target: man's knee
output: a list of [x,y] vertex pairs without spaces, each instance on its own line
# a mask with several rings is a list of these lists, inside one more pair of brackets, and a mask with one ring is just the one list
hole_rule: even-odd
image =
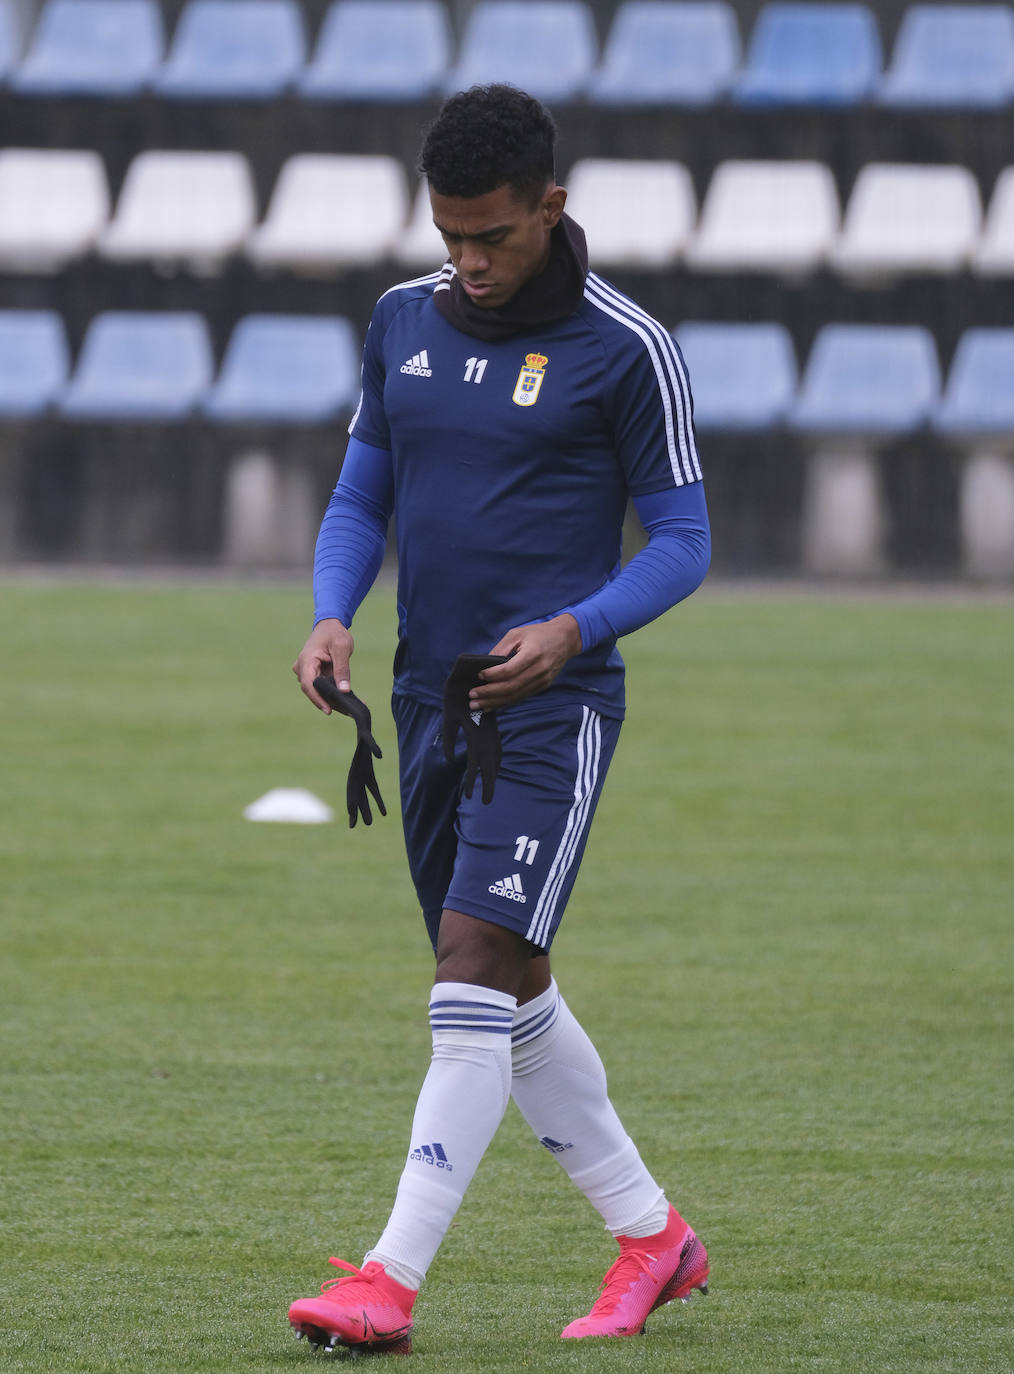
[[548,960],[531,960],[532,947],[520,934],[507,928],[446,908],[442,914],[438,938],[436,981],[465,983],[492,988],[516,996],[531,982],[530,963],[548,964]]

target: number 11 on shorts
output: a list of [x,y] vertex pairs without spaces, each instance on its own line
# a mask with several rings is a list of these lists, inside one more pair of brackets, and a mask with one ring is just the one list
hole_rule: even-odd
[[523,862],[530,866],[534,861],[539,845],[539,840],[531,839],[527,836],[519,836],[516,840],[516,847],[514,857],[516,862]]

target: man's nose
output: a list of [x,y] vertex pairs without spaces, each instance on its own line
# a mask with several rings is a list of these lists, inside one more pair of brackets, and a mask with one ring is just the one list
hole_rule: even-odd
[[465,240],[462,245],[462,252],[458,267],[459,273],[467,277],[481,274],[489,269],[489,259],[487,249],[481,244]]

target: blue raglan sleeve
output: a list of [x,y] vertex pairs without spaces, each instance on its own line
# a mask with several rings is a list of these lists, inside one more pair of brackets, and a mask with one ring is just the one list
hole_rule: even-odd
[[617,343],[618,365],[612,368],[613,384],[608,400],[609,417],[618,454],[635,507],[649,542],[611,581],[580,603],[565,608],[578,621],[583,650],[639,629],[691,594],[701,584],[711,562],[710,529],[693,424],[692,396],[686,363],[675,341],[655,320],[631,308]]
[[632,497],[702,480],[693,423],[693,407],[688,370],[678,345],[663,327],[648,316],[638,313],[615,339],[606,340],[614,361],[610,367],[611,385],[604,399],[617,451]]
[[349,434],[363,443],[382,450],[391,450],[390,432],[384,410],[384,387],[386,372],[383,345],[387,324],[386,300],[382,297],[375,308],[368,328],[363,351],[360,400],[349,426]]

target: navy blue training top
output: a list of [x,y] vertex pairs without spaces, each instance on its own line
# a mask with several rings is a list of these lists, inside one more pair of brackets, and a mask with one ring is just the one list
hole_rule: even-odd
[[[701,480],[694,438],[689,381],[681,353],[665,329],[604,279],[589,273],[581,306],[567,318],[491,343],[456,330],[436,309],[433,291],[446,289],[453,270],[448,263],[440,272],[389,289],[375,307],[364,349],[362,398],[349,430],[355,440],[391,454],[399,572],[399,647],[395,663],[395,691],[438,705],[453,661],[460,652],[486,652],[510,627],[553,617],[604,587],[619,571],[622,528],[627,498],[673,490]],[[550,690],[589,702],[607,714],[623,714],[623,664],[611,634],[568,661]]]

